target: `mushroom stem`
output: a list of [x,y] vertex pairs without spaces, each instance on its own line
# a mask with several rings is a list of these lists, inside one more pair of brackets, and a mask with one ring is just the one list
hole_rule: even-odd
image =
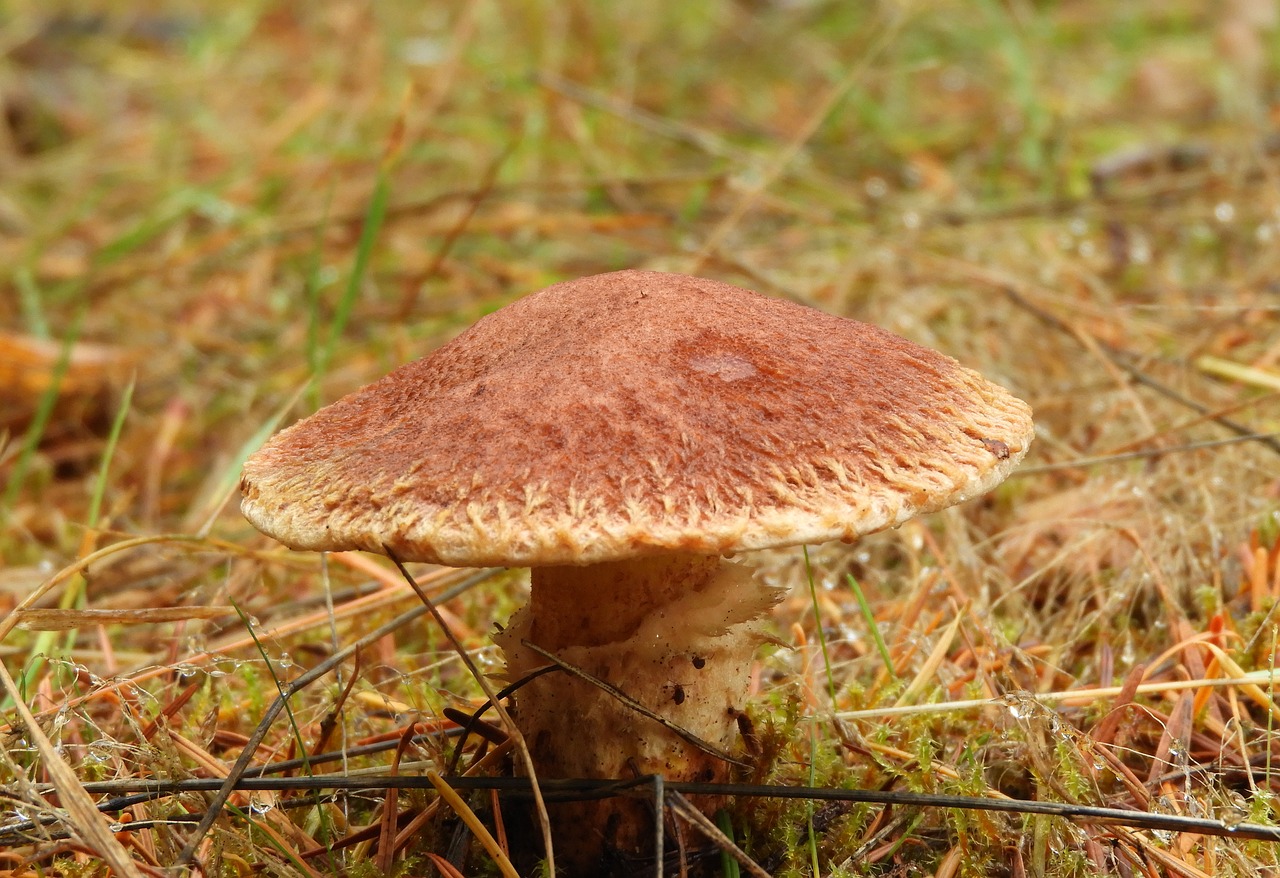
[[[520,641],[531,642],[569,664],[613,685],[640,704],[721,751],[731,751],[737,739],[737,718],[746,701],[750,663],[762,636],[763,617],[778,598],[778,591],[758,582],[750,568],[708,555],[672,554],[578,567],[533,567],[531,599],[497,638],[506,653],[509,677],[515,679],[547,663]],[[614,778],[658,773],[669,779],[711,781],[726,779],[729,766],[589,682],[558,672],[534,680],[517,693],[514,715],[531,749],[536,770],[546,778]],[[652,824],[644,805],[631,800],[615,799],[559,809],[551,818],[564,828],[557,835],[557,860],[599,865],[602,856],[647,856]]]

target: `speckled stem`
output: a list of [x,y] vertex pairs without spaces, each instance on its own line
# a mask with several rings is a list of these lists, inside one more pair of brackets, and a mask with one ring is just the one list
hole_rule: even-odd
[[[497,639],[507,654],[509,678],[516,679],[547,662],[520,642],[525,639],[611,685],[714,747],[733,752],[738,742],[737,718],[746,700],[751,659],[761,641],[762,617],[777,598],[775,590],[758,583],[750,569],[715,556],[678,554],[578,567],[533,568],[531,600]],[[678,780],[723,780],[729,766],[587,682],[560,672],[531,682],[517,694],[514,715],[528,741],[539,776],[617,778],[656,773]],[[652,818],[644,804],[623,798],[557,808],[553,814],[558,863],[566,860],[580,875],[610,859],[651,855]]]

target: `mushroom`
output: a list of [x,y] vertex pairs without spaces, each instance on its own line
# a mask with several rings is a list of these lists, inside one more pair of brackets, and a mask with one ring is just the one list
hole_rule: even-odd
[[[457,566],[532,567],[530,601],[498,636],[512,680],[549,663],[546,654],[613,687],[686,733],[671,730],[583,677],[570,673],[544,674],[517,692],[513,710],[540,777],[622,777],[654,773],[681,780],[724,780],[736,742],[752,659],[776,594],[728,556],[757,549],[855,538],[985,493],[1005,478],[1029,448],[1033,428],[1029,406],[955,361],[881,329],[715,281],[652,271],[620,271],[557,284],[486,316],[448,344],[282,431],[245,463],[242,512],[257,528],[296,549],[389,551],[399,558]],[[626,856],[643,851],[652,831],[644,808],[631,800],[583,804],[569,819],[555,812],[557,858],[586,873],[606,851]]]

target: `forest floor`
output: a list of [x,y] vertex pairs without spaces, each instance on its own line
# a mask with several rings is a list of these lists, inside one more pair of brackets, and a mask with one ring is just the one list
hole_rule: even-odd
[[[161,875],[190,847],[204,875],[493,874],[507,865],[458,828],[456,811],[473,810],[494,833],[491,792],[470,792],[452,805],[434,789],[237,790],[208,830],[196,828],[282,688],[297,689],[251,756],[266,778],[337,772],[418,776],[447,768],[456,716],[481,704],[482,691],[434,625],[402,620],[420,601],[383,557],[288,552],[238,515],[239,466],[276,429],[444,343],[482,315],[554,281],[631,266],[706,275],[877,324],[958,359],[1032,404],[1038,437],[1023,465],[993,494],[858,542],[765,553],[755,561],[791,594],[777,609],[749,711],[762,747],[752,781],[795,787],[922,793],[1127,809],[1135,821],[920,805],[739,796],[720,823],[758,866],[775,875],[1280,875],[1273,757],[1280,760],[1273,673],[1280,635],[1280,29],[1273,2],[912,2],[473,0],[451,3],[154,3],[124,15],[116,4],[16,1],[0,22],[0,654],[0,875]],[[413,567],[433,595],[467,584],[441,605],[481,670],[501,670],[490,635],[522,603],[528,576]],[[684,826],[687,851],[720,867],[723,846]],[[1151,814],[1205,821],[1172,828],[1140,822]],[[386,631],[340,663],[332,657],[383,627]],[[141,779],[169,785],[129,799]]]

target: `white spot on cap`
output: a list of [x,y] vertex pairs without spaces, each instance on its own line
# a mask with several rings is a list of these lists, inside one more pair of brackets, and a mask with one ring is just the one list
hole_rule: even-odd
[[746,359],[732,354],[713,354],[692,357],[689,362],[690,367],[696,371],[719,377],[725,381],[731,382],[752,377],[758,374],[756,367]]

